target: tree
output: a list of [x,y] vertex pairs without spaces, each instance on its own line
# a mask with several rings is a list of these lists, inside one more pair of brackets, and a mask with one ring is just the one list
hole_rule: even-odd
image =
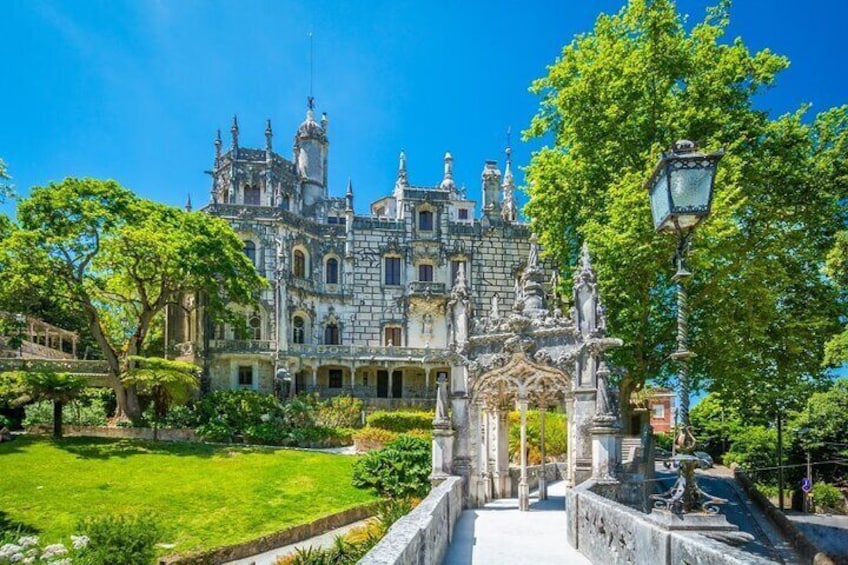
[[703,398],[691,410],[691,422],[698,440],[711,455],[718,457],[727,452],[734,438],[740,434],[746,428],[738,407],[714,393],[710,393]]
[[132,357],[142,352],[153,321],[169,303],[181,308],[180,298],[187,293],[198,294],[213,320],[229,317],[227,304],[254,304],[256,292],[266,284],[243,252],[243,244],[226,222],[203,213],[190,213],[140,198],[114,181],[68,178],[61,182],[33,188],[29,197],[20,201],[18,208],[19,227],[0,246],[0,269],[5,273],[0,285],[0,298],[40,292],[72,306],[81,312],[109,367],[108,383],[115,389],[120,414],[135,419],[141,416],[135,385],[124,385],[119,376],[133,367]]
[[21,373],[21,377],[25,390],[25,395],[17,400],[18,404],[44,400],[53,402],[53,439],[61,439],[62,435],[63,415],[63,409],[65,404],[77,398],[86,386],[86,381],[78,375],[45,371],[30,371]]
[[[848,378],[842,378],[835,382],[829,390],[813,394],[808,400],[803,410],[793,414],[789,426],[793,439],[793,451],[795,459],[801,461],[808,452],[814,462],[842,460],[848,461]],[[831,464],[826,466],[816,466],[817,474],[826,476],[828,480],[848,478],[844,465]]]
[[[615,363],[627,370],[619,385],[624,399],[650,379],[666,382],[675,370],[667,357],[675,349],[674,285],[671,279],[674,238],[655,234],[644,184],[661,152],[677,139],[693,139],[709,151],[723,146],[727,152],[719,167],[711,217],[697,232],[689,265],[695,274],[690,284],[690,349],[698,354],[691,367],[692,381],[730,398],[731,394],[753,409],[774,413],[775,398],[800,399],[820,380],[823,342],[834,333],[844,306],[831,282],[821,276],[822,260],[846,218],[840,202],[848,192],[848,108],[834,108],[808,119],[806,107],[774,119],[753,107],[754,96],[773,84],[778,73],[788,66],[788,60],[767,50],[752,54],[740,39],[724,43],[731,3],[724,1],[708,11],[705,20],[687,29],[672,0],[633,0],[616,15],[600,15],[592,32],[577,36],[530,89],[541,96],[541,106],[524,137],[552,136],[554,144],[535,153],[527,170],[529,201],[526,210],[547,254],[560,264],[574,263],[585,239],[593,255],[601,292],[608,309],[609,333],[624,339],[625,346],[610,353]],[[772,392],[766,396],[761,389],[764,382],[772,383]]]
[[[838,234],[833,248],[827,256],[826,267],[826,272],[839,287],[843,295],[844,301],[848,299],[848,278],[848,230],[843,230]],[[841,333],[836,335],[826,344],[824,362],[826,366],[836,366],[848,364],[848,325],[844,325]]]
[[167,414],[170,407],[176,404],[184,404],[199,387],[199,376],[200,368],[194,364],[154,357],[147,357],[132,356],[128,359],[134,366],[125,372],[121,380],[124,385],[136,387],[139,393],[151,397],[154,407],[154,440],[158,438],[158,424]]
[[6,199],[14,197],[14,187],[10,184],[2,182],[11,178],[8,173],[7,165],[4,160],[0,158],[0,203],[4,202]]

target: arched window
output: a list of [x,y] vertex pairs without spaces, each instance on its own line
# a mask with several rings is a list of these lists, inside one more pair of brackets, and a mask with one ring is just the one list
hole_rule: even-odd
[[433,211],[424,210],[424,211],[419,212],[419,230],[424,231],[433,231]]
[[302,278],[305,278],[306,274],[306,263],[305,254],[300,250],[294,250],[294,276]]
[[338,284],[338,260],[335,258],[329,258],[326,263],[326,271],[325,282],[328,284]]
[[244,252],[251,262],[256,266],[256,244],[252,241],[246,241],[244,244]]
[[248,330],[249,338],[253,340],[262,340],[262,325],[261,318],[258,312],[255,312],[251,317],[248,322]]
[[258,185],[245,185],[244,190],[244,204],[249,205],[260,205],[260,189]]
[[334,323],[330,323],[325,326],[324,337],[324,341],[325,345],[339,345],[339,335],[338,326]]
[[305,322],[303,318],[299,316],[295,316],[293,320],[293,334],[292,339],[293,343],[298,344],[303,344],[305,336]]

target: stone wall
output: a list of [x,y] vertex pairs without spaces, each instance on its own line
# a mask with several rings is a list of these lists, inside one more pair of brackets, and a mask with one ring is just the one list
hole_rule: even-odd
[[697,563],[701,565],[743,565],[773,563],[770,561],[699,534],[670,531],[649,520],[647,515],[617,503],[594,492],[595,484],[591,479],[568,491],[566,495],[567,527],[566,532],[568,543],[594,563],[616,564],[651,563],[657,565],[687,563]]
[[[549,485],[556,480],[561,480],[565,478],[566,471],[564,463],[548,463],[545,468],[547,480]],[[538,489],[539,479],[541,472],[541,465],[527,466],[527,480],[530,491]],[[509,497],[518,498],[518,485],[520,478],[520,467],[510,467],[509,471],[511,486]]]
[[435,565],[442,562],[453,534],[454,527],[462,510],[462,478],[453,476],[431,490],[430,494],[414,509],[391,527],[386,535],[359,563],[366,565]]

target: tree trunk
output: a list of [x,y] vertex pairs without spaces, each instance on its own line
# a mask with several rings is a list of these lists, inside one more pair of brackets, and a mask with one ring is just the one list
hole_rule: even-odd
[[62,401],[54,400],[53,403],[53,439],[58,440],[62,438],[63,405]]

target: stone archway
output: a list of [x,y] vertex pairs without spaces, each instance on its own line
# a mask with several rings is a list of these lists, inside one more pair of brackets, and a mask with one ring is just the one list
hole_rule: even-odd
[[439,383],[433,441],[433,480],[437,481],[448,475],[461,475],[465,480],[465,503],[475,507],[510,491],[508,448],[508,409],[517,404],[522,414],[522,472],[519,481],[519,499],[522,510],[529,505],[526,471],[526,412],[529,404],[546,405],[561,403],[567,415],[568,443],[566,482],[572,486],[592,477],[605,478],[614,470],[618,429],[607,388],[604,351],[622,344],[621,340],[605,337],[605,313],[598,296],[594,272],[585,246],[574,280],[574,309],[566,316],[558,307],[548,308],[536,242],[531,240],[528,261],[517,286],[512,311],[501,314],[498,295],[493,296],[489,314],[470,325],[470,300],[463,276],[458,276],[448,306],[451,331],[451,377]]

